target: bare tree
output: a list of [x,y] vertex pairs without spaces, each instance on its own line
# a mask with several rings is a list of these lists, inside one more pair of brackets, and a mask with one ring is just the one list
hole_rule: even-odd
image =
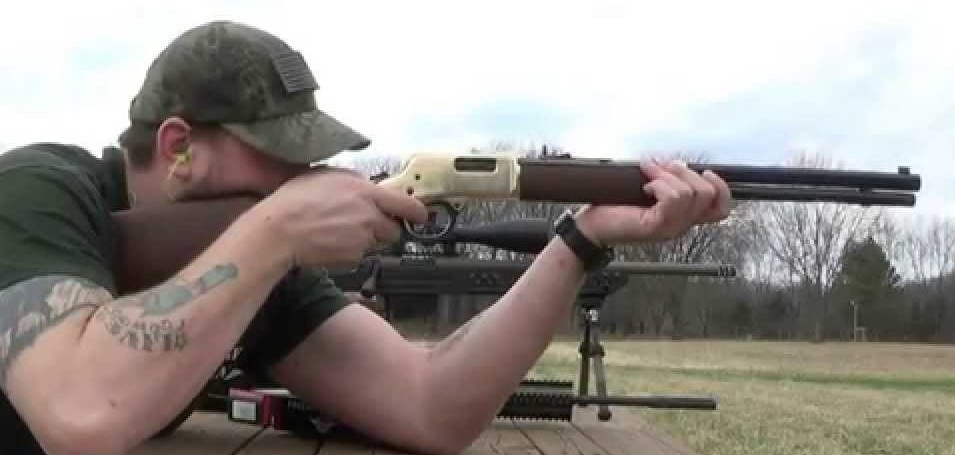
[[[795,311],[802,313],[804,303],[808,303],[812,337],[820,341],[827,336],[826,318],[829,312],[829,292],[840,266],[842,255],[847,243],[870,231],[878,216],[872,209],[843,204],[827,203],[805,203],[779,202],[766,204],[762,211],[763,227],[760,231],[758,238],[785,267],[796,285],[793,289],[795,296],[807,300]],[[802,167],[832,168],[828,158],[818,155],[803,154],[794,157],[790,165]]]
[[878,215],[874,221],[870,226],[870,231],[867,235],[872,237],[883,249],[889,261],[895,265],[897,269],[901,269],[901,266],[906,263],[906,243],[908,234],[904,228],[900,225],[899,220],[892,216],[884,210],[879,210]]
[[402,162],[400,157],[395,155],[362,155],[356,158],[354,163],[351,167],[357,171],[368,177],[374,177],[383,174],[392,175],[396,173],[400,170]]
[[926,282],[934,278],[939,278],[951,272],[955,263],[955,224],[952,220],[936,217],[926,219],[926,217],[918,217],[903,236],[900,242],[903,256],[905,257],[908,267],[907,271],[915,281]]
[[952,285],[952,276],[955,271],[955,224],[951,219],[918,217],[914,221],[905,234],[901,242],[908,273],[914,285],[910,292],[910,301],[916,322],[916,330],[920,337],[930,339],[945,336],[945,330],[955,316],[955,300],[950,295],[949,289]]

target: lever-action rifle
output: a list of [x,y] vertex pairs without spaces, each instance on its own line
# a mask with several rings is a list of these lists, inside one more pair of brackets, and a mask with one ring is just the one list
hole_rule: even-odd
[[[642,190],[645,180],[638,162],[573,158],[558,155],[541,158],[524,158],[508,153],[480,154],[419,153],[411,155],[403,162],[400,172],[393,176],[380,176],[380,184],[415,196],[429,205],[434,219],[424,224],[405,223],[405,229],[415,237],[432,240],[447,234],[454,228],[457,211],[465,201],[476,199],[512,199],[544,202],[650,206],[656,201]],[[710,170],[726,181],[735,200],[816,202],[832,202],[864,205],[915,206],[915,194],[922,186],[920,176],[911,174],[907,167],[899,167],[896,173],[773,166],[750,166],[690,163],[687,167],[696,172]]]

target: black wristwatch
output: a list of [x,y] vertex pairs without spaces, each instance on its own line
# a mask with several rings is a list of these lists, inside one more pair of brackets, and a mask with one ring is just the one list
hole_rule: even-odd
[[563,240],[581,261],[584,267],[585,271],[589,273],[604,268],[613,258],[613,250],[608,247],[601,247],[597,245],[581,233],[577,226],[572,212],[568,209],[558,218],[555,224],[555,233],[560,236]]

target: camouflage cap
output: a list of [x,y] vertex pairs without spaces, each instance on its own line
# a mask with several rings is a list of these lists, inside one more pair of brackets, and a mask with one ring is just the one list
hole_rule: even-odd
[[367,138],[317,108],[314,92],[319,87],[302,55],[274,35],[247,25],[226,21],[215,21],[189,30],[172,41],[151,64],[141,90],[132,101],[129,113],[131,121],[155,125],[174,115],[196,124],[218,124],[252,146],[271,156],[287,162],[304,164],[323,160],[345,150],[360,150],[371,144]]

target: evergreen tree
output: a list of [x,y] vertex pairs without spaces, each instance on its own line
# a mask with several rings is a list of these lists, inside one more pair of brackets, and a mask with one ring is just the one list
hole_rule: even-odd
[[867,328],[869,334],[881,337],[890,336],[898,336],[906,331],[911,316],[903,314],[905,307],[897,304],[897,292],[901,278],[889,260],[882,246],[870,236],[861,242],[852,242],[847,245],[839,276],[840,293],[847,303],[852,302],[858,306],[859,325]]

